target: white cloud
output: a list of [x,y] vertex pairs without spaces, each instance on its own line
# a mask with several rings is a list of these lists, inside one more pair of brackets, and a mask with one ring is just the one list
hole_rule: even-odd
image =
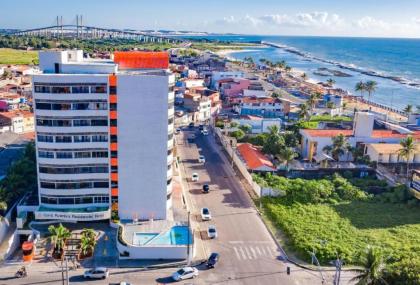
[[369,16],[366,16],[356,21],[355,24],[358,28],[367,29],[385,29],[385,30],[390,28],[390,24],[381,20],[379,20]]
[[258,16],[246,15],[241,17],[235,16],[230,16],[208,23],[207,28],[221,32],[251,33],[260,34],[308,35],[324,35],[363,36],[417,37],[420,33],[420,18],[404,19],[399,22],[386,21],[367,15],[358,19],[344,19],[340,15],[323,11],[313,11],[315,12],[290,14],[269,14]]

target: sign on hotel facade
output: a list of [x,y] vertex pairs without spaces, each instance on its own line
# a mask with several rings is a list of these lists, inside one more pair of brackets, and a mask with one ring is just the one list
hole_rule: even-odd
[[87,213],[67,212],[63,212],[57,211],[58,212],[50,211],[36,211],[35,214],[35,219],[46,220],[56,220],[87,221],[102,220],[109,219],[110,217],[110,210],[109,210],[104,211]]

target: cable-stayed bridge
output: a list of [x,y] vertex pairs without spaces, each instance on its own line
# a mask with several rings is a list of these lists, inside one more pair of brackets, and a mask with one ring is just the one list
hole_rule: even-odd
[[130,39],[142,42],[169,43],[187,43],[184,39],[156,34],[152,32],[149,32],[121,29],[104,28],[86,25],[84,25],[82,16],[76,15],[76,23],[63,24],[63,17],[57,16],[55,20],[51,25],[44,27],[16,31],[8,34],[18,36],[35,36],[60,39],[60,38],[73,39]]

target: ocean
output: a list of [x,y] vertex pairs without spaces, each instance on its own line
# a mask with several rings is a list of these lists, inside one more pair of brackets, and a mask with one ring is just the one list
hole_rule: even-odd
[[[310,78],[318,82],[333,78],[336,82],[335,86],[358,95],[354,90],[356,83],[360,81],[374,80],[378,83],[378,87],[371,100],[384,105],[401,110],[409,104],[413,105],[415,110],[416,105],[420,105],[420,39],[400,39],[366,38],[324,37],[282,36],[217,35],[201,36],[199,37],[213,40],[237,42],[250,42],[263,41],[278,44],[285,48],[268,47],[264,48],[250,48],[244,51],[231,53],[230,57],[240,59],[251,56],[257,63],[260,58],[276,61],[284,60],[293,68],[304,71]],[[325,68],[329,70],[339,71],[349,75],[349,77],[336,76],[329,71],[325,72]]]

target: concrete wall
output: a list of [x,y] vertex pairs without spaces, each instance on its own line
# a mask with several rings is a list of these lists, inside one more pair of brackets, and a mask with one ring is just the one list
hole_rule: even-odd
[[118,136],[119,198],[119,215],[121,219],[131,219],[135,216],[140,219],[148,219],[152,217],[156,219],[166,219],[167,171],[168,157],[167,153],[168,145],[168,76],[141,75],[135,76],[119,75],[117,84],[118,104]]
[[129,245],[125,246],[121,244],[117,240],[117,248],[120,253],[122,253],[125,251],[130,253],[128,257],[120,257],[120,259],[165,259],[180,260],[184,260],[188,258],[188,253],[187,246],[137,246]]

